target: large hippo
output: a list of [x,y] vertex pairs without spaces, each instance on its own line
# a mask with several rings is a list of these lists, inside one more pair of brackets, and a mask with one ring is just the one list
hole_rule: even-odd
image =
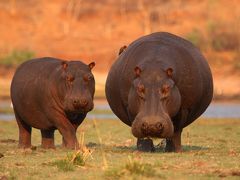
[[54,148],[54,132],[57,128],[63,137],[63,145],[68,148],[78,148],[78,142],[76,136],[76,130],[85,118],[87,113],[93,109],[93,98],[95,90],[95,81],[91,70],[96,64],[93,62],[87,65],[79,61],[66,61],[48,57],[30,60],[22,64],[16,71],[11,84],[11,98],[15,115],[19,128],[19,147],[23,148],[27,148],[31,147],[31,131],[32,127],[36,128],[41,130],[43,148]]
[[166,138],[166,146],[165,151],[181,151],[181,137],[182,129],[198,118],[206,109],[212,100],[213,92],[213,84],[211,72],[207,62],[199,50],[191,43],[175,35],[164,32],[158,32],[139,38],[128,46],[121,49],[119,57],[112,66],[108,75],[106,83],[106,96],[112,110],[122,122],[130,126],[134,136],[138,138],[137,145],[139,150],[153,151],[154,149],[151,138],[149,137]]

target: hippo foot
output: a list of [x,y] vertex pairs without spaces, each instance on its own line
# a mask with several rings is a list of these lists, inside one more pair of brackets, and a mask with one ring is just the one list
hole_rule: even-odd
[[68,145],[66,146],[62,146],[63,149],[78,150],[79,150],[80,148],[82,148],[77,145],[74,146],[70,145],[72,146]]
[[146,138],[148,139],[138,139],[137,142],[137,148],[139,151],[148,152],[154,152],[155,150],[155,149],[152,139]]
[[41,147],[45,149],[55,149],[55,146],[51,144],[42,144]]
[[23,144],[20,145],[19,143],[18,148],[24,150],[25,152],[25,150],[29,151],[27,150],[34,151],[37,149],[37,146],[27,145],[21,145]]
[[175,145],[172,140],[167,140],[166,143],[165,152],[182,152],[181,144],[180,146]]
[[166,139],[166,143],[165,152],[182,152],[181,139],[181,137],[182,129],[179,130],[175,132],[174,133],[173,137],[169,139]]
[[21,149],[30,149],[32,147],[31,144],[24,144],[20,143],[22,144],[18,144],[18,148]]
[[68,144],[65,142],[62,143],[62,148],[67,149],[71,149],[75,150],[80,149],[79,144],[77,143],[72,144]]
[[42,138],[42,142],[41,147],[45,149],[55,149],[54,140],[53,138],[48,138],[50,139],[46,138]]

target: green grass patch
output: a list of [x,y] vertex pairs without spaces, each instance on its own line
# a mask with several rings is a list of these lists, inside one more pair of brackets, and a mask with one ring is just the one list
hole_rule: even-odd
[[133,158],[129,156],[128,159],[128,161],[124,166],[117,168],[110,169],[107,171],[105,173],[106,178],[117,179],[131,177],[131,176],[134,177],[139,178],[139,176],[142,177],[149,177],[147,178],[154,177],[160,177],[158,178],[164,177],[157,173],[157,172],[154,165],[153,165],[149,163],[143,163],[142,160],[138,159],[133,159]]
[[56,160],[53,162],[49,163],[50,165],[57,166],[58,169],[62,171],[74,171],[75,169],[75,167],[84,166],[91,153],[91,151],[87,150],[82,151],[82,150],[75,151],[77,152],[67,154],[66,158],[62,159]]
[[7,67],[16,67],[27,60],[31,59],[35,57],[35,53],[33,51],[25,49],[23,50],[16,49],[14,50],[8,54],[4,55],[1,57],[0,58],[0,65]]
[[162,139],[154,139],[154,143],[157,149],[155,153],[141,153],[136,150],[136,139],[132,136],[130,128],[118,120],[96,120],[96,122],[86,119],[79,128],[77,134],[79,140],[81,140],[81,134],[84,133],[84,143],[91,152],[86,158],[83,151],[77,153],[78,151],[61,149],[62,137],[56,130],[55,137],[56,150],[45,150],[40,147],[41,137],[39,130],[33,129],[32,136],[32,144],[38,148],[35,149],[21,150],[17,148],[18,144],[18,129],[15,121],[8,122],[4,121],[0,121],[0,152],[3,156],[0,159],[0,177],[4,177],[16,179],[150,179],[215,179],[223,177],[234,179],[239,179],[240,173],[240,119],[199,119],[184,129],[182,136],[183,153],[165,153],[161,144]]
[[62,160],[57,160],[50,164],[56,166],[57,166],[58,169],[62,171],[73,171],[74,170],[74,166],[72,162],[71,164],[67,159],[60,159]]

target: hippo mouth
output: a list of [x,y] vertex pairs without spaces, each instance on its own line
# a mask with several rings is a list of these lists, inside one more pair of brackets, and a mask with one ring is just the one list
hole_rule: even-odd
[[69,110],[65,112],[68,114],[84,114],[88,112],[89,111],[85,111],[81,109],[77,110]]
[[[170,118],[167,120],[160,120],[151,122],[150,119],[152,118],[148,118],[149,121],[146,121],[146,118],[139,119],[137,118],[133,121],[131,130],[133,135],[138,138],[152,137],[155,138],[169,138],[173,136],[174,130],[173,124]],[[149,123],[150,122],[152,123]]]
[[82,109],[84,108],[80,108],[78,109],[74,108],[70,110],[66,110],[64,111],[68,114],[85,114],[92,110],[94,108],[86,108]]
[[91,104],[86,105],[88,106],[83,107],[79,106],[75,106],[67,104],[66,105],[64,109],[66,113],[82,114],[85,114],[92,110],[94,106],[93,103]]

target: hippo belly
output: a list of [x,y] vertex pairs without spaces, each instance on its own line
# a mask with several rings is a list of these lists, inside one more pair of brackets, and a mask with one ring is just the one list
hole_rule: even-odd
[[171,149],[180,150],[179,143],[182,129],[198,118],[206,109],[212,100],[213,92],[213,85],[211,72],[207,62],[199,50],[191,43],[179,37],[169,33],[159,32],[142,37],[136,40],[125,49],[120,52],[122,52],[112,66],[109,72],[106,83],[106,94],[107,100],[113,112],[126,124],[132,127],[133,135],[139,139],[149,137],[157,137],[171,139],[167,145],[166,149]]

